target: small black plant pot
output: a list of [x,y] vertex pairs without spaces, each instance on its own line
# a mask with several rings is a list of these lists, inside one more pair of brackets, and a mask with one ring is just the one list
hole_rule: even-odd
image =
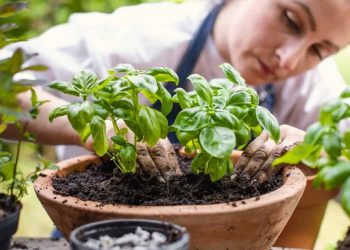
[[1,250],[5,250],[9,249],[9,248],[11,241],[12,236],[16,233],[18,226],[19,219],[21,206],[18,206],[15,212],[8,214],[5,218],[1,219],[0,220],[0,248]]
[[89,239],[99,239],[100,236],[108,235],[108,236],[117,238],[129,233],[134,233],[137,227],[139,227],[151,233],[156,232],[163,234],[167,237],[167,244],[165,244],[159,249],[164,250],[189,250],[189,235],[186,229],[175,224],[155,220],[133,219],[117,219],[115,220],[108,220],[97,222],[87,224],[77,228],[70,234],[70,239],[71,249],[76,250],[96,250],[96,249],[85,246],[85,242]]

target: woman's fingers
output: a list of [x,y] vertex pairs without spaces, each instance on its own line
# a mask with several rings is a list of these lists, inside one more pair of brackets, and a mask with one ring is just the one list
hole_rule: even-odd
[[160,172],[156,166],[149,152],[146,144],[142,143],[137,143],[136,150],[137,148],[137,161],[142,170],[151,176],[155,178],[159,181],[161,182],[165,182],[165,181]]
[[253,178],[257,172],[259,172],[261,167],[265,164],[269,157],[272,151],[276,148],[276,144],[273,140],[269,139],[267,140],[266,140],[264,144],[255,151],[249,162],[242,172],[241,174],[241,178],[248,180]]
[[242,173],[246,167],[249,163],[254,154],[259,148],[263,146],[266,140],[268,140],[268,133],[264,131],[264,132],[251,142],[244,151],[238,161],[235,165],[234,172],[231,178],[231,179],[235,179],[241,176]]
[[140,166],[144,171],[153,176],[157,178],[158,180],[163,182],[168,180],[177,175],[183,175],[178,164],[176,156],[174,149],[172,145],[168,139],[161,139],[155,146],[151,147],[147,147],[147,145],[142,143],[137,143],[137,160]]

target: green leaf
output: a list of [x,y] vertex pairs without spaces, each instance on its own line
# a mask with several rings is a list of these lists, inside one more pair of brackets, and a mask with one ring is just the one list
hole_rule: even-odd
[[215,157],[222,159],[230,156],[232,151],[236,144],[236,140],[235,135],[233,131],[227,128],[223,127],[206,127],[200,132],[199,139],[200,144],[204,151]]
[[209,123],[211,118],[210,117],[206,112],[199,107],[195,107],[193,108],[185,109],[180,112],[177,116],[173,125],[172,126],[179,130],[187,132],[198,131],[203,128],[207,126],[208,126]]
[[280,157],[274,160],[272,164],[274,166],[285,163],[285,164],[289,164],[294,165],[299,163],[304,159],[311,155],[314,152],[319,150],[320,146],[314,145],[304,144],[300,144],[295,147]]
[[226,91],[229,91],[233,86],[232,82],[230,80],[226,79],[212,79],[211,81],[210,79],[209,85],[210,85],[212,89],[218,89],[216,90],[222,89]]
[[206,169],[208,165],[208,162],[211,157],[211,156],[206,153],[202,152],[198,154],[193,158],[191,165],[191,171],[196,174],[199,174],[204,172],[204,169]]
[[320,119],[321,124],[326,124],[331,125],[340,121],[347,114],[348,106],[347,104],[340,99],[335,99],[329,101],[325,104],[321,106],[320,116],[319,121]]
[[113,102],[113,113],[117,118],[125,120],[132,120],[136,119],[135,109],[132,103],[128,100],[118,100],[120,101]]
[[245,81],[237,70],[233,68],[230,64],[226,63],[225,63],[221,65],[220,66],[224,73],[227,79],[228,79],[232,82],[239,85],[240,86],[246,86]]
[[92,103],[92,106],[94,111],[94,115],[100,116],[103,120],[106,120],[107,119],[109,114],[108,111],[107,111],[105,106],[100,102],[96,102]]
[[271,138],[277,143],[279,141],[280,137],[280,128],[277,119],[265,108],[261,106],[258,106],[256,109],[256,115],[260,125],[266,130],[270,133]]
[[24,61],[24,54],[22,49],[15,49],[17,50],[13,53],[10,64],[10,71],[12,74],[16,74],[16,73],[21,71],[21,67]]
[[304,142],[305,144],[316,145],[321,143],[322,137],[323,136],[325,132],[325,128],[318,122],[316,123],[311,125],[307,130],[304,138]]
[[111,83],[114,79],[113,77],[107,77],[107,78],[99,80],[95,83],[93,87],[91,87],[91,93],[94,93],[100,90],[101,90]]
[[138,88],[142,90],[146,90],[151,92],[152,93],[156,93],[158,89],[157,81],[156,81],[154,77],[147,75],[143,75],[141,74],[136,76],[132,75],[128,75],[124,77],[131,83]]
[[139,115],[137,120],[140,125],[141,125],[140,128],[142,132],[144,139],[147,143],[150,146],[154,146],[162,136],[166,136],[167,132],[168,122],[164,115],[158,111],[148,107],[144,106],[142,106],[139,112]]
[[235,131],[236,141],[236,147],[239,149],[245,145],[249,142],[251,138],[251,134],[249,129],[245,124],[241,124],[241,125],[237,127]]
[[195,139],[198,135],[200,133],[192,132],[187,132],[176,130],[176,136],[179,141],[181,145],[186,145],[190,140]]
[[68,110],[68,106],[70,105],[65,105],[54,109],[49,115],[49,121],[51,122],[56,118],[62,116],[67,115]]
[[15,163],[13,162],[8,162],[0,164],[0,181],[2,181],[11,180],[13,177],[13,170]]
[[339,132],[334,131],[330,131],[330,132],[324,135],[323,138],[323,145],[325,150],[329,156],[335,159],[339,156],[341,155],[341,149],[342,151],[341,142],[341,138],[339,134]]
[[51,88],[59,91],[63,93],[75,96],[79,96],[80,94],[78,90],[70,83],[62,81],[54,81],[48,86]]
[[348,215],[349,217],[350,215],[350,176],[345,182],[342,188],[341,197],[341,202],[342,206]]
[[118,64],[117,66],[112,69],[116,72],[125,73],[127,73],[131,71],[134,71],[135,70],[134,66],[133,66],[130,64]]
[[120,159],[122,162],[125,168],[124,170],[127,172],[135,173],[136,171],[136,150],[134,146],[132,144],[128,143],[120,149],[119,154]]
[[241,88],[239,89],[234,89],[232,93],[230,94],[228,99],[226,103],[226,106],[234,106],[251,105],[252,103],[252,98],[250,93]]
[[324,184],[326,189],[332,189],[340,186],[344,183],[346,179],[350,177],[350,162],[342,161],[343,162],[339,162],[335,165],[327,169],[326,173],[324,175]]
[[48,70],[48,67],[47,66],[39,65],[31,65],[33,66],[29,66],[21,69],[21,71],[31,70],[34,71],[44,71]]
[[90,90],[94,88],[97,85],[98,81],[96,74],[93,72],[85,71],[81,71],[73,77],[72,83],[77,89]]
[[214,111],[216,112],[212,115],[212,119],[215,121],[215,125],[218,126],[225,127],[230,129],[233,130],[237,128],[241,125],[241,122],[233,115],[229,112],[225,110],[221,110],[223,111]]
[[173,106],[172,100],[172,96],[170,94],[164,86],[158,82],[157,81],[158,89],[156,93],[159,98],[160,101],[162,105],[161,110],[161,111],[164,115],[168,115],[171,111]]
[[91,120],[90,129],[91,127],[91,133],[93,140],[93,147],[98,156],[102,156],[105,155],[109,148],[109,144],[106,132],[106,128],[104,120],[102,119],[98,116],[93,116]]
[[227,159],[222,159],[214,158],[214,157],[210,159],[208,163],[208,170],[212,182],[215,182],[219,180],[226,175],[228,167],[228,164]]
[[82,142],[86,142],[86,141],[91,134],[91,129],[90,124],[87,124],[85,128],[84,127],[83,131],[81,131],[79,135],[80,135],[80,138]]
[[113,142],[114,143],[121,146],[125,145],[127,142],[123,136],[119,135],[114,135],[116,136],[111,137],[111,139]]
[[350,87],[348,87],[341,93],[340,97],[343,98],[349,98],[350,96]]
[[189,95],[185,90],[181,88],[176,88],[178,89],[175,89],[176,94],[173,98],[174,103],[175,102],[178,102],[181,108],[181,109],[185,109],[193,107],[192,106],[192,101]]
[[193,74],[188,77],[194,87],[195,90],[199,97],[210,105],[212,104],[213,94],[209,84],[205,78],[197,74]]
[[25,2],[16,2],[14,3],[7,3],[1,6],[0,7],[0,18],[2,18],[11,16],[15,14],[19,11],[23,9],[28,7],[28,4]]
[[158,82],[173,82],[177,85],[178,85],[179,79],[177,75],[172,69],[165,67],[155,67],[149,70],[148,70],[146,74],[153,76]]
[[348,130],[344,132],[343,137],[343,141],[345,145],[346,148],[349,149],[350,149],[350,130]]
[[68,106],[67,110],[68,118],[73,128],[80,133],[81,132],[85,129],[86,125],[90,122],[94,113],[94,111],[92,105],[87,101],[86,101],[82,103],[75,103]]

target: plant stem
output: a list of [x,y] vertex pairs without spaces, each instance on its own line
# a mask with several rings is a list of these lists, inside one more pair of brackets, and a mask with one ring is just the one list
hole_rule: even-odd
[[120,134],[121,133],[116,121],[116,120],[113,114],[110,114],[111,119],[114,129],[116,133],[116,134]]
[[16,178],[17,168],[19,160],[19,157],[21,149],[22,141],[23,141],[22,136],[24,136],[24,134],[26,130],[27,123],[25,123],[22,129],[20,138],[19,138],[17,146],[17,149],[15,161],[13,169],[12,177],[12,181],[10,191],[10,197],[14,196],[13,195],[13,192]]

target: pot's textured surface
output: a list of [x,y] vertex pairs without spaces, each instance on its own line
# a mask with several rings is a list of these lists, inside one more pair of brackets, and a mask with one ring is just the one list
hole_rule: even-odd
[[57,174],[63,176],[75,171],[82,171],[90,163],[100,163],[99,158],[92,156],[84,156],[67,160],[59,163],[60,171],[47,170],[36,180],[34,187],[40,201],[55,224],[64,234],[68,238],[71,231],[76,227],[89,222],[114,218],[139,218],[163,220],[175,223],[186,227],[190,234],[191,242],[191,249],[212,250],[230,249],[249,250],[255,249],[259,250],[270,249],[292,214],[305,188],[306,180],[302,171],[295,167],[285,168],[284,173],[285,181],[282,187],[274,191],[256,198],[247,199],[238,202],[210,205],[182,206],[144,206],[110,205],[100,206],[98,202],[84,201],[74,197],[63,197],[54,193],[51,177]]

